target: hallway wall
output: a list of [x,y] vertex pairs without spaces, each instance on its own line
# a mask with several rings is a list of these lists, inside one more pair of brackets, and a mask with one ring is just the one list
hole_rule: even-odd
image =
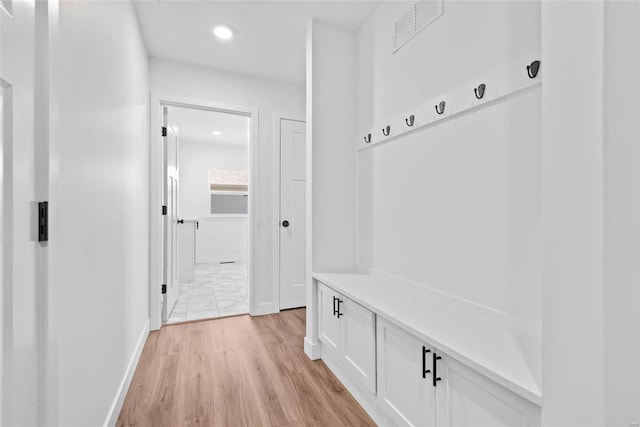
[[258,141],[259,147],[258,172],[259,176],[258,201],[258,236],[260,257],[257,261],[258,276],[256,281],[258,298],[257,305],[260,314],[279,310],[273,294],[273,254],[274,240],[279,236],[273,232],[279,219],[273,216],[278,203],[277,190],[274,185],[278,171],[274,170],[274,156],[280,155],[274,150],[274,113],[288,114],[297,117],[305,117],[305,88],[242,74],[231,73],[154,58],[150,58],[150,91],[161,95],[204,100],[212,102],[249,107],[257,107],[259,111],[259,130]]
[[[536,324],[541,322],[540,168],[541,88],[537,86],[499,101],[494,104],[406,134],[393,141],[358,151],[359,239],[359,260],[361,268],[380,271],[411,280],[440,291]],[[362,135],[391,117],[459,87],[487,71],[520,60],[523,56],[540,54],[540,3],[535,1],[507,2],[461,2],[445,2],[444,14],[394,53],[391,34],[396,20],[409,9],[410,2],[383,2],[357,32],[357,130]],[[455,101],[448,108],[456,109]]]
[[53,118],[56,148],[52,153],[52,184],[50,208],[58,222],[50,225],[52,315],[56,324],[52,349],[57,352],[57,382],[52,398],[57,401],[57,425],[102,425],[114,423],[119,411],[118,397],[132,361],[144,342],[148,329],[149,162],[148,115],[148,60],[132,2],[59,2],[59,32],[55,41],[52,85],[54,93]]
[[180,176],[179,215],[183,218],[196,218],[199,222],[199,228],[196,232],[196,262],[213,262],[246,260],[248,247],[248,215],[240,216],[223,215],[215,217],[211,216],[211,207],[210,190],[207,183],[209,169],[248,170],[248,154],[246,145],[219,144],[192,142],[184,138],[179,141],[179,172]]

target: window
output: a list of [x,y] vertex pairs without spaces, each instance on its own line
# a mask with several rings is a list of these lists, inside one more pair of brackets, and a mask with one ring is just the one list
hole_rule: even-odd
[[210,169],[208,178],[210,193],[211,215],[222,214],[248,214],[248,171]]
[[225,191],[248,192],[248,171],[247,171],[212,169],[209,172],[209,185],[211,191]]

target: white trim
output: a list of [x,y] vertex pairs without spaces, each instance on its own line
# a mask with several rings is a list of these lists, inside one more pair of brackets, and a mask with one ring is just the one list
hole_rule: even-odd
[[266,303],[261,303],[257,305],[255,314],[253,315],[263,315],[277,313],[279,312],[278,304],[275,302],[268,302]]
[[222,262],[241,261],[247,261],[247,254],[242,254],[238,255],[234,255],[212,256],[208,256],[200,257],[196,258],[196,263],[218,263]]
[[123,404],[141,355],[149,333],[149,319],[147,319],[145,323],[141,334],[136,345],[135,349],[124,376],[119,386],[118,391],[109,411],[105,421],[104,426],[115,426],[121,411]]
[[[307,179],[306,186],[306,219],[307,229],[305,240],[306,249],[305,254],[307,291],[306,302],[306,316],[305,352],[313,359],[313,346],[318,344],[318,329],[317,325],[318,307],[318,289],[317,282],[312,278],[313,264],[313,170],[313,58],[313,29],[315,21],[311,21],[307,27],[306,42],[306,112],[307,119],[306,126],[306,175]],[[311,344],[308,349],[306,343]]]
[[199,221],[205,222],[226,221],[248,221],[248,214],[216,214],[209,216],[201,217]]
[[246,116],[250,118],[249,163],[249,184],[252,196],[249,201],[249,232],[248,253],[249,267],[248,272],[249,294],[249,313],[254,316],[257,312],[257,290],[255,286],[258,268],[257,255],[259,247],[258,236],[258,222],[259,218],[258,203],[260,199],[259,174],[259,110],[255,107],[240,106],[200,99],[195,99],[155,93],[150,93],[150,108],[150,194],[149,285],[149,300],[150,330],[161,329],[161,297],[160,288],[162,280],[162,224],[161,207],[163,203],[162,190],[163,179],[162,175],[161,116],[159,108],[163,106],[177,106],[209,110]]
[[304,339],[304,351],[307,356],[312,360],[317,360],[322,358],[321,346],[320,342],[312,343],[306,336]]
[[[523,55],[517,60],[507,63],[476,76],[472,79],[459,86],[398,114],[388,116],[377,121],[373,127],[354,136],[355,146],[357,150],[367,149],[378,144],[403,140],[402,136],[420,129],[431,127],[448,120],[469,114],[474,110],[485,108],[495,105],[505,98],[510,97],[541,84],[541,70],[534,79],[528,76],[526,66],[535,60],[539,60],[541,56],[539,52]],[[480,83],[486,84],[486,90],[482,99],[477,99],[472,89]],[[443,114],[437,112],[435,107],[442,101],[447,102]],[[414,121],[412,126],[408,126],[407,118],[414,115]],[[389,135],[383,135],[382,130],[390,125]],[[365,135],[371,135],[370,142],[366,142]]]
[[[302,118],[296,114],[291,114],[273,113],[273,141],[274,153],[273,157],[274,161],[273,174],[274,190],[273,194],[276,195],[273,210],[274,219],[273,224],[274,229],[273,238],[273,308],[275,313],[280,311],[280,216],[281,194],[281,175],[280,171],[281,163],[281,121],[284,120],[296,121],[306,123],[306,118]],[[307,228],[311,225],[307,223]]]

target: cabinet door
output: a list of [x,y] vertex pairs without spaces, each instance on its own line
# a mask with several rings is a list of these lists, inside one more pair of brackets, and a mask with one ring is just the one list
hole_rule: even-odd
[[433,426],[435,422],[435,390],[432,384],[431,372],[423,375],[423,369],[431,370],[433,349],[429,347],[413,336],[383,319],[378,316],[377,334],[378,359],[377,363],[378,387],[378,399],[385,411],[398,425],[419,426]]
[[340,305],[341,321],[341,330],[342,360],[349,371],[357,378],[374,394],[376,390],[376,351],[375,328],[375,317],[374,313],[362,306],[347,298],[342,297]]
[[437,361],[437,376],[441,378],[436,387],[436,415],[437,425],[441,427],[448,426],[507,426],[512,427],[516,426],[527,427],[540,426],[540,408],[466,366],[442,354],[437,354],[443,358]]
[[338,355],[341,335],[340,330],[340,319],[334,313],[334,308],[339,294],[320,282],[318,288],[319,295],[318,299],[319,309],[319,339],[323,344],[323,351],[328,350]]

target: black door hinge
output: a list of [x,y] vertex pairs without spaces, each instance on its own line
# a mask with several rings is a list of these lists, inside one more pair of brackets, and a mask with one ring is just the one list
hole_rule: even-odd
[[166,127],[162,127],[162,136],[165,137],[167,136],[167,129]]
[[167,285],[166,284],[162,284],[161,287],[161,292],[162,294],[166,294],[166,289]]
[[164,205],[162,207],[162,215],[167,215],[167,207],[168,206]]
[[38,242],[48,242],[48,201],[38,202]]

